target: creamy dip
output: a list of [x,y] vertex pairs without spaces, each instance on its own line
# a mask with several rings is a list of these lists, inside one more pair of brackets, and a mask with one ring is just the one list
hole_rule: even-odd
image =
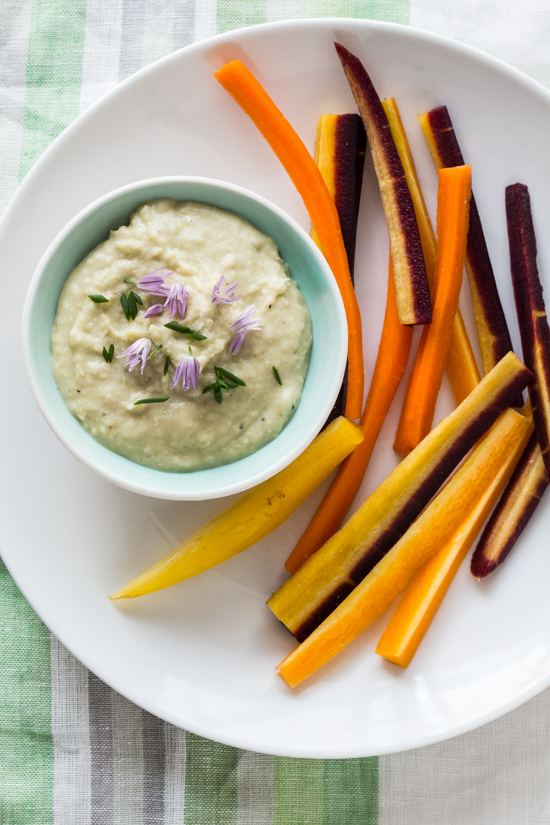
[[[59,389],[70,411],[93,437],[112,450],[140,464],[164,471],[195,471],[233,462],[250,454],[275,438],[289,421],[299,402],[307,370],[312,340],[311,323],[306,303],[280,257],[275,242],[238,215],[201,203],[159,199],[142,205],[132,214],[129,225],[114,231],[75,268],[61,291],[51,337],[52,370]],[[126,281],[135,281],[160,268],[167,287],[181,283],[189,292],[184,320],[177,313],[172,320],[207,337],[199,341],[163,326],[170,321],[169,306],[160,314],[145,319],[146,310],[165,299],[147,294]],[[184,390],[182,382],[172,389],[175,367],[190,350],[201,366],[197,389]],[[236,334],[230,325],[253,303],[263,328],[248,331],[237,354],[228,352]],[[151,354],[141,375],[141,363],[130,372],[120,354],[142,337],[151,340]],[[221,393],[222,403],[218,403],[212,391],[204,395],[201,390],[216,381],[215,366],[231,372],[247,384]],[[211,302],[212,289],[222,275],[226,285],[236,282],[237,301],[217,305]],[[127,320],[120,298],[133,292],[143,300],[134,319]],[[170,396],[166,402],[135,405],[136,400]],[[103,296],[108,302],[94,304],[89,295]],[[103,357],[113,344],[114,356],[110,363]],[[277,383],[273,367],[277,370],[283,385]]]

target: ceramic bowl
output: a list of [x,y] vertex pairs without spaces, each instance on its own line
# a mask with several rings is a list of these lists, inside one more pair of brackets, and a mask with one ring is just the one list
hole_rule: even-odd
[[[225,496],[246,490],[279,472],[299,455],[319,432],[336,399],[345,369],[347,350],[347,325],[342,301],[333,276],[322,254],[301,227],[280,209],[263,198],[237,186],[204,178],[171,177],[147,180],[122,187],[102,197],[80,212],[59,234],[44,254],[33,277],[26,300],[23,323],[23,346],[26,371],[35,400],[51,428],[69,451],[87,467],[111,482],[134,492],[159,498],[177,500],[200,500]],[[164,472],[139,465],[107,448],[94,439],[68,410],[57,388],[50,365],[50,334],[61,289],[74,267],[113,230],[128,222],[131,212],[142,203],[160,197],[204,202],[239,214],[273,239],[307,302],[313,325],[313,344],[308,371],[300,404],[288,424],[274,440],[246,458],[216,468],[182,473]]]

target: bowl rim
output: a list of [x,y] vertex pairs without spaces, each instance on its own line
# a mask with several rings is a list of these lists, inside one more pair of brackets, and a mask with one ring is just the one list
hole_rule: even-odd
[[[272,477],[286,467],[301,454],[314,439],[333,407],[341,385],[347,361],[347,321],[343,301],[335,278],[324,256],[315,243],[300,225],[282,209],[262,196],[236,184],[201,176],[178,176],[174,175],[144,179],[121,186],[102,195],[79,211],[58,233],[44,252],[31,278],[24,304],[22,320],[22,347],[24,368],[33,397],[50,428],[69,452],[86,467],[111,483],[135,493],[166,500],[192,501],[219,498],[243,492]],[[142,481],[136,481],[129,473],[115,472],[104,465],[100,458],[102,449],[113,455],[119,455],[98,441],[82,427],[92,443],[90,447],[97,459],[81,450],[67,433],[43,396],[32,353],[33,326],[31,322],[34,314],[36,301],[42,279],[54,254],[69,237],[85,220],[112,202],[124,196],[148,187],[175,184],[197,185],[213,191],[220,189],[256,202],[277,217],[294,233],[313,259],[330,294],[331,312],[342,332],[333,347],[338,365],[331,392],[327,394],[325,403],[312,419],[321,421],[318,426],[311,426],[296,442],[293,447],[264,469],[250,474],[247,478],[205,490],[184,489],[178,490],[149,486]],[[219,468],[177,473],[147,468],[122,456],[118,456],[128,462],[128,466],[147,470],[160,480],[174,477],[191,478],[199,473],[208,473]],[[263,447],[245,457],[221,467],[237,466],[241,461],[257,454]],[[274,443],[291,423],[292,417],[280,433],[264,447]],[[143,201],[155,199],[147,196]]]

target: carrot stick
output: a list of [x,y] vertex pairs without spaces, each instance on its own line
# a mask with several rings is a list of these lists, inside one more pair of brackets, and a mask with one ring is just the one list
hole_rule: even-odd
[[[465,263],[475,317],[480,348],[483,370],[486,375],[492,368],[512,347],[510,335],[498,291],[476,202],[472,194],[470,202],[470,219]],[[436,168],[460,166],[464,165],[464,159],[447,108],[440,106],[417,117]],[[513,406],[521,406],[521,398]]]
[[[412,155],[397,105],[394,98],[382,100],[382,105],[386,113],[394,141],[402,163],[414,206],[430,289],[433,295],[437,258],[437,245],[435,235],[421,189]],[[461,403],[480,381],[480,375],[460,311],[457,307],[451,335],[451,340],[446,367],[457,405]]]
[[[339,219],[352,282],[354,284],[354,265],[357,229],[366,145],[366,133],[359,114],[343,114],[337,115],[323,114],[318,119],[314,158],[330,193],[334,200]],[[339,416],[344,415],[348,389],[349,371],[347,366],[342,385],[334,405],[323,427]],[[317,245],[322,249],[317,233],[312,224],[310,234]]]
[[501,465],[504,456],[514,450],[518,441],[522,441],[530,425],[526,418],[516,411],[508,409],[454,476],[395,545],[348,596],[336,608],[278,667],[281,677],[293,688],[331,659],[381,615],[408,583],[418,568],[430,558],[438,548],[452,536],[488,486]]
[[375,652],[389,661],[402,667],[408,666],[439,607],[459,567],[509,479],[521,456],[533,428],[531,423],[521,439],[517,441],[512,451],[503,457],[502,464],[459,529],[416,573],[405,590],[403,597],[380,639]]
[[471,166],[439,169],[438,216],[438,255],[432,318],[432,323],[424,328],[407,389],[404,405],[395,440],[394,448],[400,455],[407,455],[430,431],[438,395],[450,345],[452,325],[458,305],[463,273],[468,231],[468,211],[471,188]]
[[412,327],[401,325],[398,318],[392,262],[390,256],[386,310],[382,334],[375,368],[361,422],[366,438],[342,464],[304,533],[285,563],[286,569],[293,573],[337,531],[358,491],[379,433],[406,368],[412,339]]
[[348,346],[349,382],[345,416],[355,419],[360,417],[363,399],[364,377],[360,313],[350,276],[349,267],[336,207],[321,174],[307,149],[297,134],[253,75],[238,59],[223,66],[213,75],[253,121],[282,163],[302,198],[318,234],[323,251],[337,281],[345,307],[348,325]]

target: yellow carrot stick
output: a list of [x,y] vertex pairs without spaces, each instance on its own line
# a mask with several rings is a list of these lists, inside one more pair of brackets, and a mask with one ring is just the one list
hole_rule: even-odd
[[341,416],[331,423],[298,458],[282,471],[246,493],[187,540],[171,554],[111,597],[115,600],[135,597],[162,589],[205,571],[239,553],[270,533],[284,521],[363,439],[362,428]]
[[347,597],[278,667],[281,677],[293,688],[331,659],[381,615],[408,583],[416,571],[458,528],[490,483],[506,455],[513,451],[518,441],[522,441],[531,423],[521,414],[509,409],[504,413],[483,441],[403,536],[353,591]]
[[522,454],[533,428],[531,420],[529,427],[508,454],[504,456],[502,464],[474,507],[457,531],[416,573],[406,588],[403,597],[376,647],[376,653],[389,661],[402,667],[408,666],[439,607],[457,571],[512,474]]

